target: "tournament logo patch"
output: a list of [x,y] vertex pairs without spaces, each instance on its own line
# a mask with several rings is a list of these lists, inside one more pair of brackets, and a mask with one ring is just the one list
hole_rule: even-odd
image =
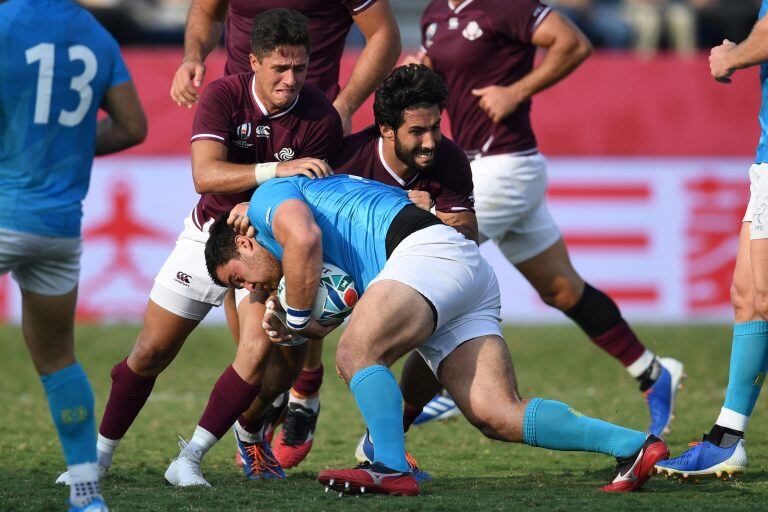
[[235,128],[235,135],[236,139],[232,141],[236,145],[240,147],[252,147],[254,144],[247,142],[251,135],[251,122],[241,124]]
[[425,47],[428,48],[432,46],[434,37],[437,29],[437,23],[433,21],[427,28],[425,32]]
[[294,151],[290,148],[282,148],[280,151],[274,154],[275,158],[280,161],[288,161],[294,159]]
[[462,34],[468,41],[473,41],[481,37],[484,33],[476,21],[470,21],[462,32]]

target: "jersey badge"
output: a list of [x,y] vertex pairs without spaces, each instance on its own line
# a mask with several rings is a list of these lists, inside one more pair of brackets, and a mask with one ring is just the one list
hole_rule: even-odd
[[251,134],[251,122],[240,124],[235,130],[236,140],[233,141],[236,146],[243,147],[250,147],[254,145],[250,143],[249,144],[248,140]]
[[462,34],[468,41],[473,41],[479,38],[483,35],[483,32],[479,25],[476,21],[470,21],[462,32]]
[[459,24],[459,19],[456,17],[450,17],[448,21],[448,29],[450,30],[454,30],[458,28]]
[[432,46],[434,37],[437,29],[438,23],[434,22],[429,24],[425,32],[425,47],[428,48]]
[[294,153],[293,149],[284,147],[278,152],[274,154],[275,158],[280,161],[288,161],[294,159]]
[[270,136],[270,126],[262,125],[258,125],[255,130],[255,134],[257,138],[269,138]]

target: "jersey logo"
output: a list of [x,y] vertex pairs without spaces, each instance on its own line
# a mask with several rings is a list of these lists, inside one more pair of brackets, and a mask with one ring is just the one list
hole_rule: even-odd
[[257,126],[255,130],[255,134],[257,138],[269,138],[270,136],[270,130],[271,130],[270,126],[262,125],[258,126]]
[[282,148],[280,151],[274,154],[275,158],[280,161],[288,161],[294,159],[294,151],[290,148]]
[[456,17],[450,17],[448,21],[448,29],[450,30],[454,30],[458,28],[459,24],[459,19]]
[[476,21],[470,21],[462,32],[462,34],[468,41],[473,41],[479,38],[483,35],[483,32],[479,25]]
[[434,22],[429,24],[425,32],[425,47],[428,48],[432,46],[434,37],[437,29],[438,23]]
[[251,123],[249,122],[247,123],[243,123],[236,127],[235,132],[236,140],[233,141],[234,144],[240,147],[250,147],[254,144],[248,143],[251,133]]

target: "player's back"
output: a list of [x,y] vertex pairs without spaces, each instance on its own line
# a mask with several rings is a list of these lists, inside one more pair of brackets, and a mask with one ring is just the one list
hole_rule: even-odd
[[94,152],[98,109],[108,88],[130,79],[114,39],[88,12],[67,0],[10,0],[0,4],[0,124],[3,130],[3,143],[0,149],[0,227],[43,235],[73,237],[80,234],[81,202],[87,191]]
[[[272,180],[259,187],[253,195],[249,215],[258,231],[272,224],[272,214],[284,200],[295,198],[307,203],[322,234],[324,259],[344,269],[354,278],[359,290],[363,291],[382,268],[387,259],[385,242],[392,220],[406,205],[411,204],[403,190],[355,176],[336,175],[328,178],[311,180],[302,176]],[[266,247],[281,258],[281,250],[267,242]]]

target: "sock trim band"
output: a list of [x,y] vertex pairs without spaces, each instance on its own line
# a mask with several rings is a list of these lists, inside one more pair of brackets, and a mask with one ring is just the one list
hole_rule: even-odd
[[768,334],[768,321],[762,320],[753,321],[740,323],[735,323],[733,331],[734,336],[753,335],[760,334]]
[[374,365],[367,367],[360,370],[354,375],[350,381],[349,386],[350,390],[354,393],[355,388],[364,380],[368,377],[374,373],[381,371],[387,372],[391,374],[391,371],[386,367],[382,365]]
[[535,427],[536,413],[539,406],[544,400],[540,398],[532,398],[525,410],[523,429],[523,439],[524,443],[534,447],[538,446],[536,442],[536,432]]

